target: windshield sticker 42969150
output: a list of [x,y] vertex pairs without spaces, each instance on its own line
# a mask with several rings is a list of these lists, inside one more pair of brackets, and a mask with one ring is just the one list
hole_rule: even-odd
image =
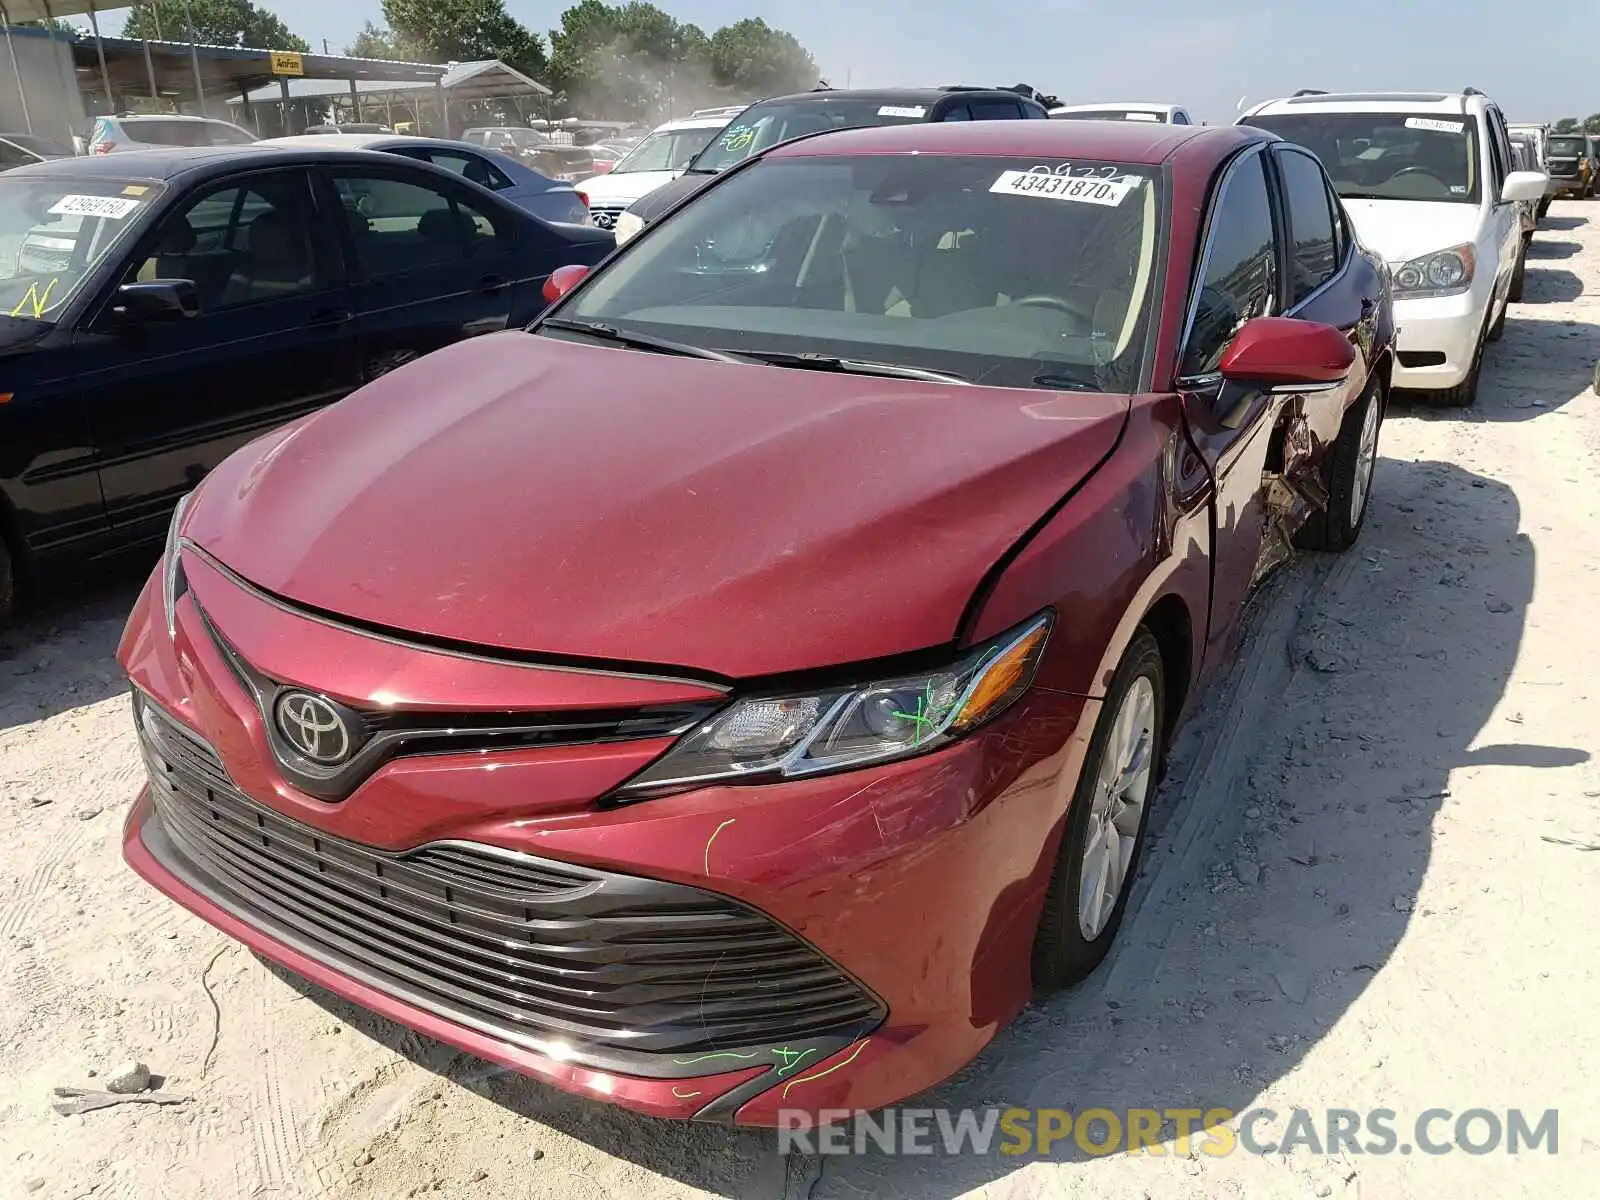
[[1080,176],[1032,171],[1013,171],[1002,173],[989,189],[990,193],[1023,195],[1107,206],[1117,206],[1143,181],[1137,178],[1108,178],[1101,176]]

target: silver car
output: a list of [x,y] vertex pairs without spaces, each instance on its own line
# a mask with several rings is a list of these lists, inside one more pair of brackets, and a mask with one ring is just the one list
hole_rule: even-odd
[[498,194],[501,198],[546,221],[569,224],[589,224],[589,210],[585,196],[568,182],[551,179],[509,156],[467,142],[399,135],[373,135],[323,134],[269,139],[269,144],[286,144],[345,149],[362,149],[394,154],[432,163]]
[[84,139],[87,154],[99,155],[159,147],[188,146],[196,147],[247,144],[258,140],[254,134],[236,124],[211,118],[170,114],[156,115],[135,115],[93,117]]

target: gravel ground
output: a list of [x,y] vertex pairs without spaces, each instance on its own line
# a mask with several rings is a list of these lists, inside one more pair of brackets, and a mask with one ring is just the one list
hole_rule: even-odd
[[[1029,1011],[971,1068],[917,1104],[1089,1108],[1393,1108],[1400,1129],[1426,1108],[1561,1111],[1558,1155],[1181,1154],[1092,1156],[1065,1142],[1047,1159],[987,1156],[779,1158],[770,1135],[655,1123],[573,1101],[364,1014],[258,960],[141,884],[118,857],[119,826],[141,775],[123,687],[110,655],[138,582],[131,574],[29,617],[0,643],[0,1197],[303,1197],[810,1197],[1402,1197],[1579,1195],[1600,1157],[1596,1023],[1600,841],[1596,524],[1600,402],[1587,389],[1600,337],[1600,204],[1558,203],[1535,241],[1526,294],[1488,354],[1480,405],[1466,414],[1397,406],[1385,427],[1372,517],[1354,554],[1291,563],[1257,601],[1247,648],[1181,738],[1136,907],[1112,959],[1086,986]],[[186,1104],[58,1116],[50,1107],[54,1085],[96,1087],[124,1059],[144,1060]]]

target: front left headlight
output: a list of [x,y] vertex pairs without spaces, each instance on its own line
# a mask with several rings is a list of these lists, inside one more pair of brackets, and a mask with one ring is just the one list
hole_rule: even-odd
[[1396,298],[1416,298],[1454,295],[1470,289],[1475,269],[1475,250],[1472,244],[1464,244],[1410,260],[1393,269]]
[[162,560],[164,616],[169,639],[175,637],[176,627],[176,604],[187,588],[181,565],[180,546],[180,529],[193,495],[192,491],[178,500],[168,531]]
[[641,794],[714,782],[761,782],[815,775],[901,759],[932,751],[995,719],[1024,694],[1031,684],[1054,622],[1047,611],[941,669],[914,675],[807,693],[739,699],[684,735],[668,752],[618,790],[618,800],[642,798]]

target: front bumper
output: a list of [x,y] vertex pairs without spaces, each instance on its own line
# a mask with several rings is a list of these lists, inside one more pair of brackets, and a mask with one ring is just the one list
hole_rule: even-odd
[[1486,286],[1481,293],[1476,290],[1456,296],[1429,298],[1397,299],[1394,304],[1395,323],[1399,330],[1392,386],[1403,389],[1444,390],[1460,385],[1469,374],[1479,338],[1483,330],[1491,294]]
[[[715,787],[612,809],[594,801],[663,750],[662,740],[392,758],[337,804],[300,792],[277,766],[258,701],[230,667],[218,637],[274,678],[359,699],[315,676],[337,662],[341,679],[409,679],[416,703],[437,706],[505,686],[539,689],[540,675],[457,658],[439,684],[438,653],[308,621],[252,595],[196,562],[169,641],[154,580],[136,606],[119,657],[138,691],[184,740],[169,748],[144,736],[153,779],[128,819],[124,854],[139,875],[210,923],[326,989],[430,1036],[572,1092],[652,1115],[775,1126],[780,1110],[875,1109],[935,1084],[969,1061],[1028,1000],[1031,944],[1070,790],[1098,705],[1039,690],[984,733],[922,759],[842,775],[759,787]],[[541,897],[525,877],[439,878],[440,847],[456,858],[500,854],[571,885]],[[571,983],[554,1006],[525,961],[555,949]],[[181,789],[167,767],[198,744],[215,758],[190,764]],[[497,937],[504,970],[488,969]],[[383,888],[405,902],[374,904]]]

